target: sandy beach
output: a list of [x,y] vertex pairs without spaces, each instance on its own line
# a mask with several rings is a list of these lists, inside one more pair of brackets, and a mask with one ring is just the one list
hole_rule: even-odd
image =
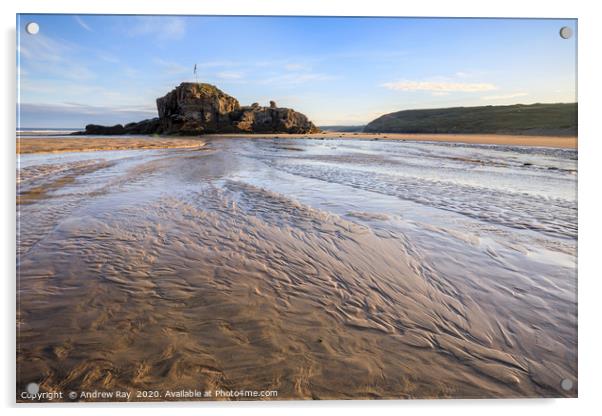
[[515,135],[487,134],[419,134],[375,133],[345,132],[329,132],[331,131],[313,134],[230,134],[208,135],[202,137],[207,138],[238,138],[242,137],[253,138],[281,138],[296,139],[300,138],[313,139],[347,139],[370,140],[388,140],[442,142],[451,142],[471,144],[486,144],[503,145],[548,147],[577,149],[577,137],[559,136],[537,136]]
[[119,150],[148,149],[183,148],[190,148],[199,147],[204,145],[204,141],[198,138],[159,137],[143,136],[138,136],[124,137],[120,136],[112,137],[75,137],[63,136],[61,137],[17,137],[17,144],[16,148],[17,154],[40,153],[81,152],[96,151]]
[[66,137],[19,137],[17,143],[17,152],[22,154],[35,153],[80,152],[103,150],[120,150],[174,148],[186,148],[203,146],[205,141],[215,139],[239,138],[260,139],[306,139],[323,140],[327,139],[416,141],[504,145],[546,147],[576,149],[577,145],[577,137],[526,136],[516,135],[422,134],[415,134],[322,132],[315,134],[213,134],[196,137],[175,137],[163,136],[159,137],[139,136],[123,137],[119,136],[91,137],[80,136]]
[[[45,391],[122,390],[135,394],[129,400],[176,400],[163,394],[181,389],[278,391],[276,399],[552,397],[576,395],[559,387],[561,378],[576,379],[576,152],[570,149],[392,141],[277,139],[256,140],[213,137],[201,148],[103,151],[21,154],[18,175],[18,265],[19,283],[17,391],[33,380]],[[160,391],[161,397],[134,397],[140,390]],[[105,142],[137,143],[108,137]],[[80,144],[90,139],[68,138]]]

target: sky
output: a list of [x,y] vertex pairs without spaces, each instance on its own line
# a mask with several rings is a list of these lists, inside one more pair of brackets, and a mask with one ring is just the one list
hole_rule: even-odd
[[[196,81],[193,70],[196,63],[198,81],[214,84],[246,106],[256,101],[265,106],[271,100],[306,114],[316,125],[362,125],[383,114],[399,110],[443,107],[564,102],[576,102],[576,70],[577,24],[575,19],[473,19],[186,16],[64,15],[42,15],[22,14],[17,16],[18,128],[81,128],[87,123],[106,124],[127,123],[157,116],[155,100],[185,81]],[[24,30],[28,22],[37,22],[41,30],[33,36]],[[573,28],[573,37],[565,40],[558,35],[562,26]]]

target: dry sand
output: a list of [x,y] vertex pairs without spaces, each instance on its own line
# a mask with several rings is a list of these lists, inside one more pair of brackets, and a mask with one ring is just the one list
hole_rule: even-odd
[[113,137],[89,137],[23,137],[17,138],[17,154],[40,153],[79,152],[88,151],[111,150],[152,149],[169,148],[187,148],[203,146],[205,142],[198,138],[182,138],[138,136],[134,137],[117,136]]

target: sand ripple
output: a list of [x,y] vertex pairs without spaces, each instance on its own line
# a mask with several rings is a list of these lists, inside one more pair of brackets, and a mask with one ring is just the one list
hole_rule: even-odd
[[[534,280],[531,288],[518,287],[513,291],[482,269],[480,275],[467,265],[463,280],[442,274],[427,254],[404,234],[386,224],[392,217],[356,210],[348,218],[298,202],[295,198],[224,176],[223,152],[196,152],[184,150],[116,170],[107,166],[82,173],[56,193],[21,206],[21,220],[38,224],[21,230],[22,251],[19,257],[18,390],[31,381],[40,382],[43,390],[122,389],[231,389],[278,390],[279,399],[303,398],[528,397],[572,395],[560,389],[559,379],[576,377],[575,303],[565,297],[565,289],[546,288]],[[302,166],[273,165],[278,169],[361,187],[370,179],[375,193],[381,185],[405,198],[410,187],[425,198],[416,202],[465,213],[485,198],[495,212],[478,214],[511,227],[533,227],[532,218],[536,214],[541,231],[571,237],[576,231],[571,220],[575,207],[560,201],[512,200],[526,212],[518,216],[499,210],[497,194],[472,191],[472,198],[459,199],[441,184],[393,183],[387,176],[369,177],[346,175],[334,168],[304,170]],[[550,218],[531,209],[533,204],[554,204],[558,215]],[[477,243],[468,238],[455,238],[462,247]],[[62,207],[51,216],[43,213],[53,207]],[[34,170],[22,177],[38,177]],[[463,270],[450,262],[449,270]],[[437,187],[436,197],[427,190]]]

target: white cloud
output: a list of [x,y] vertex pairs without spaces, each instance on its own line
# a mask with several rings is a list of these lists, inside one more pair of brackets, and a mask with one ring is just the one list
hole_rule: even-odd
[[181,39],[184,35],[186,31],[186,24],[184,19],[176,17],[156,16],[141,16],[136,18],[135,23],[129,27],[128,32],[131,36],[153,36],[159,40],[174,40]]
[[106,62],[111,63],[118,63],[121,61],[117,57],[109,53],[104,52],[100,52],[96,55],[98,55],[98,58]]
[[47,109],[47,110],[54,109],[66,112],[74,112],[82,114],[101,114],[105,112],[126,113],[142,113],[150,115],[154,115],[157,111],[154,106],[146,105],[130,105],[112,106],[90,105],[73,102],[65,102],[57,104],[39,104],[41,105],[27,103],[22,104],[28,108],[32,108]]
[[23,127],[68,127],[83,128],[84,125],[91,123],[109,125],[120,123],[124,124],[130,122],[155,117],[157,116],[157,109],[150,106],[96,106],[67,102],[58,104],[30,103],[21,103],[19,110],[21,125]]
[[305,72],[301,73],[290,73],[282,75],[273,76],[273,77],[261,80],[259,83],[264,84],[299,84],[307,82],[312,82],[329,80],[334,79],[334,77],[326,74],[318,73]]
[[178,63],[164,60],[159,58],[153,59],[156,64],[163,68],[163,72],[167,75],[178,75],[188,73],[192,74],[193,70],[193,67],[188,67]]
[[[41,74],[45,77],[50,76],[62,79],[67,79],[77,81],[90,80],[96,78],[96,74],[86,65],[80,62],[77,58],[77,47],[61,39],[54,39],[50,37],[39,34],[39,35],[26,37],[21,43],[18,50],[22,60],[22,65],[26,66],[26,69],[32,69],[31,74]],[[28,81],[24,78],[22,82]]]
[[441,92],[447,93],[452,92],[479,92],[495,90],[497,87],[490,83],[476,83],[454,82],[442,82],[420,81],[400,81],[381,84],[381,86],[392,90],[407,91],[418,91]]
[[306,66],[301,64],[295,63],[288,63],[290,64],[285,64],[284,67],[286,70],[293,71],[297,71],[306,69],[310,69]]
[[90,32],[93,32],[92,28],[80,17],[76,15],[73,16],[76,22],[84,29]]
[[243,78],[244,74],[240,72],[228,71],[217,72],[216,76],[221,79],[239,79]]
[[361,125],[366,124],[378,117],[399,110],[397,107],[388,107],[386,108],[371,109],[364,111],[359,111],[351,113],[344,112],[336,113],[330,113],[326,115],[320,111],[312,120],[316,125]]
[[[154,90],[145,91],[143,95],[138,94],[137,88],[129,89],[118,86],[110,88],[104,87],[95,83],[84,82],[80,82],[69,80],[57,80],[50,83],[42,79],[33,79],[21,84],[22,102],[55,104],[59,102],[78,103],[85,103],[90,106],[140,106],[142,102],[152,107],[155,101],[154,98],[160,95]],[[160,92],[165,93],[164,88]]]
[[25,58],[34,62],[51,62],[55,63],[61,61],[63,55],[72,50],[72,48],[65,42],[56,41],[49,37],[39,34],[37,35],[24,38],[18,47],[18,51],[22,58]]
[[121,72],[127,77],[131,78],[135,78],[140,76],[140,71],[128,65],[126,65],[122,67],[122,71]]
[[488,96],[481,97],[481,99],[486,100],[503,100],[517,98],[522,97],[530,95],[529,94],[525,92],[518,92],[514,93],[504,94]]
[[200,68],[208,68],[223,67],[227,67],[238,66],[242,64],[237,62],[231,61],[204,61],[206,62],[201,61],[196,65]]

